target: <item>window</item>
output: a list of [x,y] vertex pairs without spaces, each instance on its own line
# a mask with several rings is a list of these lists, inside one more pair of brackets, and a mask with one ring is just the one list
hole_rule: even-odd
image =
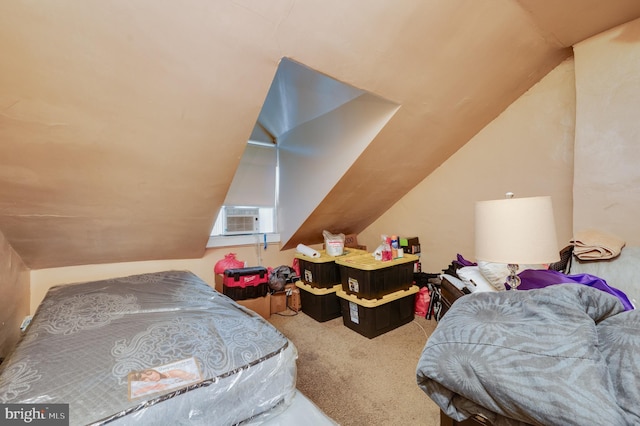
[[[236,244],[246,241],[253,242],[256,238],[240,238],[244,235],[267,234],[273,234],[277,232],[276,224],[277,152],[276,146],[272,143],[263,143],[250,140],[248,143],[222,207],[219,213],[211,233],[214,240],[218,237],[227,237],[234,236],[234,239],[224,238],[224,245],[234,244],[232,241],[238,241]],[[277,234],[269,237],[269,240],[278,240]],[[216,246],[215,242],[210,240],[209,246]]]
[[[285,242],[302,226],[304,222],[398,109],[399,105],[362,90],[346,84],[284,57],[280,63],[253,130],[213,230],[209,246],[215,246],[280,241],[280,235]],[[243,242],[234,243],[224,231],[225,210],[231,208],[258,208],[260,232],[243,236]],[[213,239],[227,239],[224,241],[211,243]]]

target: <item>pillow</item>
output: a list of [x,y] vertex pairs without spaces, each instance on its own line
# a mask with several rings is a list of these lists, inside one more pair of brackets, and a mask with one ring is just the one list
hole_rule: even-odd
[[498,291],[484,276],[481,272],[478,266],[466,266],[458,269],[457,273],[460,278],[465,284],[468,289],[472,292],[479,292]]
[[[506,290],[505,284],[506,278],[510,273],[507,264],[482,261],[478,261],[478,266],[482,274],[491,284],[496,289],[502,291]],[[547,269],[546,265],[527,264],[519,265],[517,273],[527,269]]]

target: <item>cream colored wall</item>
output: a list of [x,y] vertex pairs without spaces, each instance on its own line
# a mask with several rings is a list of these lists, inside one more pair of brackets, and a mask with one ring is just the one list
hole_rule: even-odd
[[574,231],[593,228],[618,235],[626,241],[627,245],[640,245],[640,223],[637,219],[640,206],[640,123],[638,117],[640,89],[640,19],[629,23],[584,41],[575,47],[577,102],[574,192]]
[[32,315],[50,287],[54,285],[89,281],[129,275],[167,270],[188,270],[193,272],[213,287],[214,283],[214,276],[213,269],[216,262],[223,258],[225,254],[236,253],[237,259],[244,261],[250,266],[276,267],[282,265],[292,265],[296,250],[279,251],[279,244],[269,244],[265,251],[262,246],[254,245],[208,249],[202,259],[194,259],[138,262],[97,265],[91,265],[35,270],[31,270],[31,293],[30,310]]
[[[568,59],[551,72],[481,131],[469,142],[357,237],[359,241],[371,247],[377,246],[380,234],[398,234],[402,236],[418,236],[421,242],[423,271],[436,273],[447,267],[457,253],[474,260],[474,210],[476,201],[503,198],[506,192],[511,191],[518,197],[550,195],[554,206],[559,249],[568,244],[572,234],[572,199],[575,96],[574,61]],[[428,138],[414,143],[429,143]]]
[[30,290],[29,273],[23,262],[7,241],[4,235],[0,231],[0,358],[5,358],[12,349],[20,336],[20,326],[22,321],[29,312],[29,302]]
[[[436,273],[447,266],[457,253],[474,260],[473,223],[474,203],[479,200],[502,198],[505,192],[512,191],[518,196],[552,195],[559,247],[566,245],[573,234],[573,227],[596,226],[622,235],[631,243],[640,243],[640,230],[632,219],[638,209],[640,185],[639,150],[635,149],[640,126],[635,113],[640,90],[637,80],[640,73],[640,63],[632,60],[640,51],[640,21],[634,21],[619,28],[599,35],[576,46],[575,60],[569,59],[561,64],[481,131],[469,142],[358,236],[358,241],[372,249],[377,246],[380,234],[398,234],[402,236],[417,236],[421,239],[423,270]],[[94,265],[31,271],[31,310],[32,314],[51,285],[169,269],[189,269],[213,286],[213,265],[230,250],[251,265],[275,266],[293,263],[294,250],[279,252],[279,245],[270,245],[266,251],[250,246],[208,250],[202,259]],[[8,286],[0,288],[4,310]],[[19,301],[24,288],[7,296]],[[0,273],[3,278],[15,274],[3,266]],[[18,288],[25,280],[9,278]],[[576,143],[574,186],[574,138]],[[21,319],[22,313],[12,317]],[[576,85],[578,104],[576,109]]]

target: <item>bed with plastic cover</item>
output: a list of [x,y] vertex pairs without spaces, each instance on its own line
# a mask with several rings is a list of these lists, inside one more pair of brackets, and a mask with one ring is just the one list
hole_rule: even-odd
[[12,353],[0,366],[0,403],[13,408],[16,415],[26,416],[31,406],[40,413],[53,413],[53,408],[62,410],[70,425],[99,424],[193,424],[212,425],[257,424],[272,418],[287,408],[295,394],[297,352],[292,343],[263,318],[216,291],[190,271],[165,271],[104,280],[55,286],[50,289],[34,315],[32,322]]

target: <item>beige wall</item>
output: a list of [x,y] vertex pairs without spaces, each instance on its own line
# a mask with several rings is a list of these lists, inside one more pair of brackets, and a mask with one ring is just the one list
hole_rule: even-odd
[[637,219],[640,205],[640,121],[638,116],[640,89],[640,19],[586,40],[575,47],[577,97],[578,101],[575,157],[574,198],[574,230],[579,231],[590,227],[618,235],[630,245],[640,245],[640,224]]
[[[474,260],[474,210],[476,201],[503,198],[506,192],[511,191],[518,197],[550,195],[554,206],[559,248],[566,246],[572,235],[572,197],[575,94],[574,61],[569,58],[514,103],[439,168],[359,235],[359,241],[371,247],[377,246],[380,234],[398,234],[402,236],[418,236],[421,242],[423,271],[436,273],[447,267],[457,253]],[[414,143],[429,143],[428,138]]]
[[[554,205],[559,249],[567,244],[573,233],[573,228],[590,224],[616,231],[615,224],[624,223],[629,230],[621,233],[631,241],[640,240],[640,233],[626,216],[637,212],[640,174],[636,136],[640,129],[635,106],[640,90],[637,80],[640,65],[630,59],[640,51],[639,22],[635,21],[586,41],[576,47],[576,60],[566,60],[513,104],[433,173],[358,236],[359,242],[372,249],[377,246],[380,234],[398,234],[402,236],[417,236],[421,239],[423,270],[436,273],[447,266],[457,253],[474,260],[474,203],[479,200],[502,198],[508,190],[520,197],[551,194]],[[270,245],[266,251],[254,246],[208,250],[202,259],[129,263],[36,270],[31,272],[31,309],[32,313],[51,285],[169,269],[189,269],[213,286],[213,264],[231,250],[251,265],[276,266],[293,263],[294,250],[279,252],[279,245]],[[575,156],[576,169],[574,186],[574,138],[577,144]],[[424,139],[414,143],[430,143]],[[576,109],[576,85],[578,104]]]
[[20,326],[24,317],[29,314],[29,299],[30,291],[29,274],[27,269],[20,258],[7,241],[4,236],[0,231],[0,358],[5,358],[12,349],[20,336]]
[[255,245],[208,249],[201,259],[136,262],[56,268],[36,270],[31,270],[31,294],[30,309],[33,314],[49,288],[54,285],[89,281],[107,278],[167,270],[188,270],[193,272],[213,287],[214,283],[214,276],[213,269],[216,262],[223,258],[225,254],[236,253],[237,259],[247,262],[249,266],[255,266],[276,267],[282,265],[292,265],[296,250],[279,251],[279,244],[269,244],[265,251],[262,245]]

